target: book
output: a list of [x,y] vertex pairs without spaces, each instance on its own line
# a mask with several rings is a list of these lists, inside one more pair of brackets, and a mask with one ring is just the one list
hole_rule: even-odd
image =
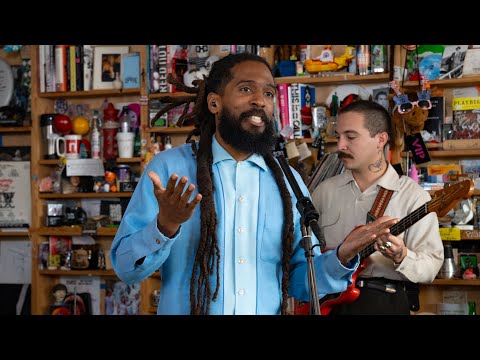
[[463,75],[463,69],[464,61],[468,47],[468,45],[446,45],[442,57],[440,74],[439,79],[454,78],[461,78]]
[[452,101],[452,108],[453,120],[452,124],[453,132],[453,139],[471,139],[480,138],[480,121],[479,117],[480,111],[480,96],[473,97],[453,98]]
[[298,138],[303,138],[302,129],[301,106],[301,101],[300,88],[299,83],[292,83],[289,89],[289,106],[290,124],[294,130],[293,134],[293,138],[297,139]]
[[432,108],[428,110],[428,115],[426,120],[424,123],[424,130],[428,132],[432,135],[435,140],[439,141],[442,133],[445,114],[445,104],[443,96],[431,96],[430,100],[432,104]]
[[92,90],[93,63],[93,49],[92,45],[83,45],[83,89],[84,91],[88,91]]
[[124,89],[131,88],[140,88],[140,56],[139,52],[134,52],[132,53],[122,54],[122,80]]

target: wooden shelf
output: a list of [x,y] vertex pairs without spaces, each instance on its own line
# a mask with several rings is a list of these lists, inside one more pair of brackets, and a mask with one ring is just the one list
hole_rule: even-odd
[[157,127],[149,128],[145,129],[145,132],[149,133],[168,134],[187,134],[191,132],[194,128],[194,126],[186,126],[184,127]]
[[28,231],[0,231],[0,237],[27,237],[30,235],[31,229],[25,229]]
[[[78,236],[83,234],[83,227],[78,225],[73,226],[60,226],[44,227],[40,227],[37,231],[38,235],[47,236],[51,235],[56,236]],[[101,227],[96,230],[95,236],[115,236],[117,231],[118,227]]]
[[25,126],[23,127],[0,127],[0,133],[22,133],[31,132],[32,128],[31,126]]
[[148,95],[149,99],[158,99],[164,97],[170,96],[174,97],[191,96],[196,96],[196,94],[191,94],[184,92],[175,92],[173,93],[152,93]]
[[[132,158],[116,158],[116,162],[119,163],[139,163],[142,161],[142,157],[134,157]],[[59,159],[44,159],[37,162],[41,165],[57,165],[62,161]],[[104,163],[107,160],[103,160]]]
[[133,89],[122,89],[118,90],[112,89],[107,89],[86,91],[64,92],[50,92],[40,93],[37,95],[41,98],[47,98],[70,97],[80,98],[89,97],[115,96],[134,95],[140,95],[140,90],[138,87]]
[[[428,152],[431,157],[439,158],[454,157],[467,157],[480,156],[480,149],[474,149],[472,150],[432,150]],[[402,152],[402,157],[406,157],[406,152]]]
[[134,192],[104,192],[102,193],[81,193],[63,194],[43,193],[39,194],[39,199],[72,199],[77,198],[75,199],[82,198],[102,198],[131,197]]
[[[480,76],[472,76],[470,77],[465,77],[453,79],[449,79],[431,80],[429,82],[431,87],[435,86],[439,86],[443,88],[462,87],[474,86],[478,86],[480,82]],[[418,88],[419,85],[418,81],[405,81],[402,87],[414,87]],[[398,86],[402,86],[401,81],[397,81]]]
[[453,279],[435,279],[432,283],[426,284],[420,284],[423,285],[461,285],[476,286],[480,286],[480,280],[476,279],[477,280],[473,280]]
[[52,226],[50,227],[40,227],[37,231],[38,235],[49,236],[49,235],[56,236],[77,236],[82,235],[82,227],[80,226]]
[[118,228],[119,227],[99,227],[101,228],[97,228],[96,236],[115,236],[117,232]]
[[337,73],[333,75],[329,76],[303,76],[281,77],[275,77],[275,83],[280,84],[302,83],[318,85],[332,85],[348,83],[377,83],[382,81],[387,82],[389,81],[389,74],[387,73],[382,74],[366,75],[354,75],[346,72],[344,73]]
[[64,275],[71,276],[117,276],[114,270],[39,270],[39,274],[43,275],[56,276],[60,276]]

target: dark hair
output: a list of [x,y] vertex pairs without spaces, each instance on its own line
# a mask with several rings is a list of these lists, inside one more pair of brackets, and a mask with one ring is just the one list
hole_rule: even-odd
[[375,100],[376,98],[377,100],[380,95],[384,95],[384,96],[388,97],[388,96],[387,92],[383,91],[379,91],[375,96]]
[[389,139],[390,143],[392,139],[392,121],[391,117],[389,113],[384,107],[377,103],[372,101],[366,100],[359,100],[351,103],[341,110],[341,113],[354,112],[360,113],[364,115],[364,124],[365,128],[369,131],[370,136],[372,137],[382,132],[387,132]]
[[54,285],[52,289],[52,293],[55,293],[57,291],[62,290],[66,292],[67,292],[67,288],[66,285],[62,284],[63,283],[59,283],[55,285]]
[[[194,128],[187,138],[186,142],[190,142],[197,159],[197,174],[198,190],[203,196],[200,204],[201,218],[200,241],[195,257],[190,286],[190,292],[191,314],[209,314],[210,302],[216,299],[219,291],[220,251],[218,244],[216,229],[218,223],[214,200],[214,195],[212,137],[216,130],[215,117],[208,109],[207,98],[209,93],[223,94],[226,86],[233,78],[232,70],[235,65],[248,61],[253,61],[263,63],[271,73],[271,68],[265,58],[249,53],[242,53],[227,56],[215,62],[207,78],[203,80],[193,80],[194,87],[187,87],[178,79],[168,76],[167,80],[176,86],[178,90],[197,95],[188,95],[184,97],[165,97],[160,100],[169,104],[154,117],[153,122],[170,109],[185,104],[184,112],[176,124],[180,126],[187,121],[194,121]],[[284,214],[282,237],[282,296],[281,313],[286,315],[290,266],[290,260],[293,250],[293,222],[292,199],[285,182],[283,172],[272,155],[268,154],[264,156],[265,161],[273,173],[281,195]],[[212,294],[209,277],[216,272],[216,286]],[[187,113],[190,101],[194,103],[192,112]],[[200,136],[198,147],[192,136]]]

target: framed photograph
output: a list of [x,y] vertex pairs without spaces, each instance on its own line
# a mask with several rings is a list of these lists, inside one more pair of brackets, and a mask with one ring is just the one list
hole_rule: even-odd
[[113,82],[117,75],[119,80],[122,78],[122,55],[128,53],[130,47],[126,46],[94,46],[94,57],[93,88],[94,90],[101,89],[114,89]]
[[373,101],[381,105],[388,111],[389,109],[389,102],[388,97],[389,91],[388,87],[374,89],[372,90],[373,96]]

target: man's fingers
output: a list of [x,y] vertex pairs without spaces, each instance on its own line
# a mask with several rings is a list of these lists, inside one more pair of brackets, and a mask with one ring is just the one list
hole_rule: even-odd
[[183,191],[187,182],[188,182],[188,178],[184,176],[183,175],[180,179],[180,180],[174,190],[173,194],[174,198],[176,198],[181,199]]
[[195,185],[191,184],[187,187],[187,189],[186,190],[181,197],[180,200],[183,203],[187,206],[188,206],[188,202],[195,188]]
[[202,196],[201,194],[197,194],[192,201],[186,206],[190,209],[193,210],[200,202],[202,198]]
[[153,183],[155,188],[162,191],[165,191],[165,189],[162,183],[160,178],[155,172],[151,171],[149,171],[148,174]]
[[174,173],[170,176],[170,177],[166,187],[167,194],[168,193],[170,194],[173,193],[176,183],[178,179],[178,175]]

